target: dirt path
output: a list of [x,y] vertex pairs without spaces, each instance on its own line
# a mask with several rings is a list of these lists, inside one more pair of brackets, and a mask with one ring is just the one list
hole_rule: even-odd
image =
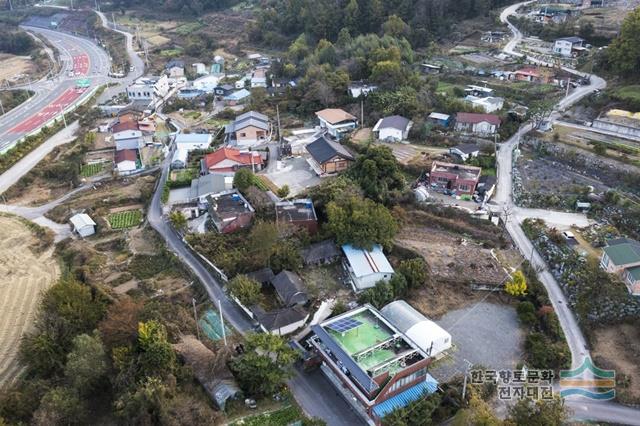
[[53,283],[59,275],[59,269],[57,263],[52,255],[52,249],[40,254],[36,254],[30,249],[30,245],[34,243],[35,239],[28,228],[18,220],[14,218],[0,216],[0,388],[12,382],[22,369],[16,358],[21,337],[32,325],[42,291]]

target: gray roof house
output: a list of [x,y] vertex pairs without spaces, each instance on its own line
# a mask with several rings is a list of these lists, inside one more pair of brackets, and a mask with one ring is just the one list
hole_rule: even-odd
[[449,153],[457,156],[464,161],[466,161],[472,157],[477,157],[480,151],[479,145],[472,143],[468,143],[466,144],[460,144],[456,146],[449,149]]
[[190,200],[196,200],[202,203],[206,203],[206,197],[210,195],[216,194],[233,189],[233,181],[234,173],[212,173],[192,180],[190,190]]
[[301,251],[301,252],[305,265],[316,265],[333,263],[339,258],[341,254],[334,242],[330,240],[325,240],[311,245]]
[[271,280],[272,284],[281,301],[287,306],[307,304],[308,298],[303,282],[297,274],[293,272],[284,270],[279,273]]
[[379,120],[374,127],[372,131],[376,134],[379,140],[401,141],[407,139],[409,131],[413,125],[412,121],[404,117],[398,115],[394,115]]
[[266,311],[259,306],[255,305],[250,308],[255,319],[264,331],[272,334],[283,335],[289,334],[303,326],[310,314],[298,305],[294,306],[270,311]]
[[269,118],[265,115],[252,110],[236,117],[236,119],[225,127],[225,140],[227,144],[247,147],[259,143],[268,142],[270,131],[270,127]]
[[266,284],[271,283],[275,275],[273,271],[269,268],[264,268],[259,270],[251,272],[246,274],[249,278],[253,279],[261,284]]
[[336,173],[347,169],[348,167],[355,159],[351,153],[343,146],[339,143],[328,139],[325,134],[313,142],[312,142],[305,147],[311,157],[309,163],[318,175],[324,175]]

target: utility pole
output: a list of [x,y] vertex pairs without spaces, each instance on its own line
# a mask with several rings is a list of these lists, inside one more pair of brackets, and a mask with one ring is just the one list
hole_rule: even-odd
[[2,115],[6,114],[5,113],[4,107],[3,106],[1,98],[0,101],[0,108],[2,111]]
[[463,386],[462,394],[462,398],[463,402],[465,400],[467,383],[468,376],[469,370],[472,365],[468,360],[464,359],[464,361],[467,365],[466,364],[465,370]]
[[218,299],[218,305],[220,318],[221,322],[221,326],[223,337],[224,342],[225,346],[227,346],[227,342],[226,333],[223,315],[221,305],[221,301],[222,300]]
[[192,298],[192,302],[194,315],[194,321],[195,319],[197,334],[198,340],[201,340],[200,333],[200,329],[198,321],[197,313],[196,302],[195,298]]
[[67,124],[63,109],[61,104],[59,104],[60,112],[62,116],[63,121],[65,128],[67,128]]
[[568,77],[567,82],[567,87],[565,96],[566,98],[569,94],[570,85],[571,79],[572,78]]
[[281,126],[279,110],[279,106],[277,103],[276,107],[277,117],[278,135],[278,141],[279,145],[281,144],[282,140],[281,130]]
[[361,120],[360,127],[363,128],[364,124],[364,105],[363,107],[364,102],[362,98],[361,101]]

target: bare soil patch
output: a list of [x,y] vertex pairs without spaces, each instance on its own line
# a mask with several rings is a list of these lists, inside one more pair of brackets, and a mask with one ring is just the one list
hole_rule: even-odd
[[37,246],[38,242],[26,225],[17,219],[0,215],[0,228],[1,232],[0,245],[0,387],[10,384],[22,370],[17,358],[20,339],[32,325],[42,291],[54,283],[59,274],[59,269],[51,249],[41,253],[34,252],[32,247]]
[[494,285],[502,282],[506,276],[506,271],[493,255],[491,250],[485,248],[481,245],[463,236],[440,230],[417,226],[406,226],[399,234],[397,241],[400,245],[413,250],[423,255],[431,270],[432,277],[439,281],[457,282],[469,284],[473,283]]
[[29,56],[17,56],[6,54],[0,54],[0,81],[5,80],[12,82],[21,79],[25,76],[35,71],[35,67]]
[[616,370],[616,376],[617,384],[616,388],[617,398],[620,402],[636,404],[640,403],[640,365],[637,360],[640,355],[640,330],[637,324],[617,324],[594,330],[593,349],[594,361],[599,367]]

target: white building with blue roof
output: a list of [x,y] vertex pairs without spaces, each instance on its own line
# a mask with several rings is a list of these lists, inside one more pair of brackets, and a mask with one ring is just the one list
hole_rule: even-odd
[[374,245],[371,250],[367,250],[355,247],[351,245],[343,245],[342,247],[345,257],[345,266],[350,276],[353,289],[356,293],[372,287],[379,281],[388,281],[393,275],[395,271],[384,254],[381,245]]

